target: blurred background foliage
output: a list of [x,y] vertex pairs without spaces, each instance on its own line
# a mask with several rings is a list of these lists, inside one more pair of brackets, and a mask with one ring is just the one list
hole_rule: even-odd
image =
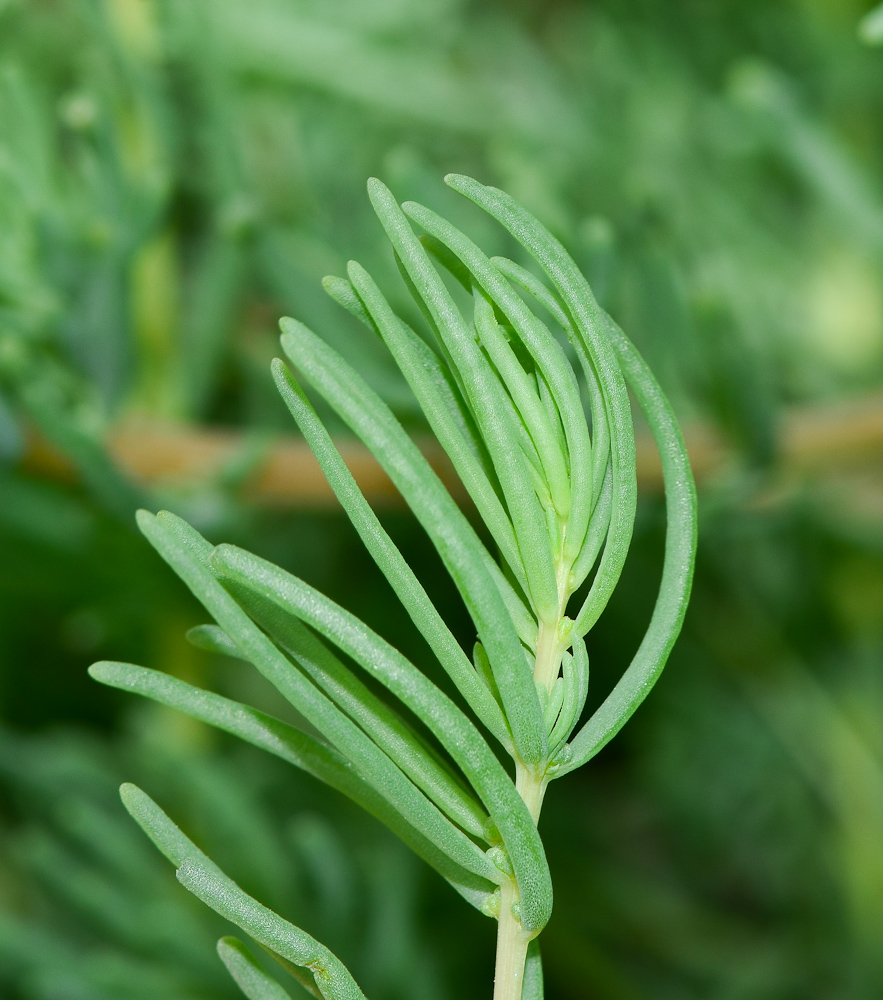
[[[403,311],[413,316],[363,192],[369,174],[442,211],[490,250],[512,252],[504,238],[440,183],[445,171],[465,172],[505,188],[548,224],[573,252],[601,299],[645,352],[686,423],[703,425],[728,443],[728,459],[702,486],[702,543],[695,595],[683,637],[655,694],[613,746],[551,794],[542,824],[556,884],[556,912],[544,938],[548,997],[605,1000],[872,998],[883,994],[883,496],[879,454],[827,475],[793,476],[782,463],[781,430],[790,409],[874,396],[883,380],[883,53],[863,45],[856,29],[870,6],[858,0],[472,0],[1,0],[0,10],[0,990],[14,1000],[216,999],[235,995],[211,949],[222,926],[186,895],[122,812],[114,789],[121,779],[139,780],[246,887],[340,951],[373,999],[478,997],[489,992],[493,927],[466,909],[375,825],[306,778],[182,719],[90,684],[84,667],[102,655],[157,667],[285,715],[285,707],[241,666],[187,647],[182,633],[204,616],[131,527],[136,505],[171,506],[217,540],[236,540],[284,565],[343,602],[416,657],[423,655],[413,631],[343,519],[333,511],[264,510],[250,503],[242,482],[271,440],[294,432],[268,377],[279,314],[296,314],[346,353],[417,433],[422,429],[413,402],[384,353],[322,294],[318,281],[355,256],[381,278]],[[132,482],[105,446],[113,428],[157,425],[238,428],[242,446],[220,474],[194,488]],[[628,659],[654,599],[664,522],[658,497],[646,497],[622,587],[589,641],[596,703]],[[390,510],[384,520],[468,643],[469,627],[426,541],[406,514]],[[77,478],[60,482],[32,463],[35,438],[65,457]]]

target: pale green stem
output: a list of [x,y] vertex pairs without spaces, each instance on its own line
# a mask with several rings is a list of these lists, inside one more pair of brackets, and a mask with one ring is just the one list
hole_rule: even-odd
[[559,635],[559,621],[552,623],[540,623],[537,642],[537,648],[534,672],[535,682],[544,686],[546,690],[550,692],[559,673],[563,649]]
[[494,1000],[521,1000],[527,948],[531,938],[530,933],[525,931],[513,911],[513,907],[518,899],[517,888],[514,879],[508,879],[501,888],[500,911],[498,922],[497,947],[494,986]]
[[[521,1000],[525,962],[528,945],[533,935],[524,929],[513,908],[518,902],[518,890],[514,879],[508,879],[501,888],[495,973],[494,1000]],[[564,647],[559,634],[559,622],[540,624],[534,673],[535,681],[550,691],[558,676]],[[536,824],[538,821],[548,780],[543,769],[539,772],[527,766],[520,761],[516,761],[516,787]]]
[[[521,1000],[527,948],[533,936],[529,931],[525,931],[514,909],[519,900],[515,879],[509,878],[501,888],[494,987],[494,1000]],[[526,804],[535,823],[538,820],[547,783],[545,775],[539,775],[519,761],[516,765],[516,787]]]

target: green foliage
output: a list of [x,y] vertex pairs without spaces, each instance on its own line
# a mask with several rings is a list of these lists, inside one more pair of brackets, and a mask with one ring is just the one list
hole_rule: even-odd
[[[821,5],[672,12],[616,4],[517,12],[503,6],[389,1],[369,15],[338,5],[260,0],[246,19],[236,4],[161,0],[70,0],[31,7],[13,0],[0,9],[0,117],[17,125],[0,133],[0,203],[5,225],[0,257],[2,411],[10,448],[21,447],[23,417],[35,423],[74,460],[102,504],[123,516],[144,499],[116,474],[101,447],[108,427],[123,418],[208,419],[278,430],[287,424],[262,375],[272,336],[266,317],[290,311],[326,333],[401,417],[416,419],[412,397],[379,345],[335,320],[314,287],[324,272],[342,268],[353,245],[375,274],[390,275],[356,186],[366,174],[378,174],[412,196],[425,197],[444,168],[494,178],[566,240],[605,306],[626,326],[679,406],[713,419],[755,459],[770,459],[774,399],[781,393],[809,398],[872,380],[880,365],[873,325],[879,306],[864,258],[879,251],[882,211],[875,189],[873,146],[877,61],[854,37],[858,15]],[[171,493],[175,508],[221,524],[233,516],[227,504]],[[218,482],[211,493],[236,494],[235,485]]]
[[[659,691],[612,747],[550,795],[542,834],[556,881],[556,916],[542,937],[551,997],[835,996],[863,1000],[880,994],[879,800],[880,503],[873,475],[833,469],[830,481],[792,481],[776,455],[783,408],[878,386],[881,369],[880,51],[862,46],[855,31],[868,3],[718,3],[472,4],[392,0],[367,5],[255,0],[250,21],[231,3],[6,0],[0,7],[0,59],[6,72],[0,111],[0,378],[0,709],[6,722],[26,729],[65,719],[114,727],[132,700],[88,684],[83,667],[97,657],[134,660],[297,722],[235,662],[187,648],[180,636],[203,618],[195,601],[102,511],[131,526],[134,505],[169,506],[213,538],[228,538],[283,565],[361,615],[444,687],[446,682],[337,517],[255,511],[243,499],[235,467],[197,491],[170,484],[149,498],[125,483],[102,446],[109,427],[126,417],[179,417],[251,430],[241,464],[290,420],[266,376],[276,315],[290,311],[324,334],[412,431],[426,428],[384,347],[315,293],[319,278],[357,254],[413,327],[419,322],[360,191],[362,177],[377,174],[404,196],[432,204],[492,253],[519,257],[515,246],[438,189],[442,172],[459,169],[509,190],[567,244],[604,307],[629,331],[683,418],[712,427],[737,448],[724,474],[702,484],[704,553],[685,637]],[[2,992],[54,999],[102,946],[131,961],[140,945],[90,928],[69,896],[43,893],[39,875],[24,873],[6,907],[52,933],[26,967],[5,961]],[[650,612],[662,551],[661,510],[652,496],[640,502],[630,557],[608,609],[590,634],[593,710],[627,665]],[[245,877],[199,822],[207,803],[128,763],[119,775],[163,792],[161,803],[240,884],[350,959],[359,946],[336,940],[300,892],[280,900]],[[382,525],[464,649],[475,631],[438,575],[435,557],[406,516],[380,511]],[[33,421],[76,461],[88,488],[39,482],[32,467],[14,468]],[[19,861],[9,853],[41,811],[28,801],[16,839],[6,797],[0,801],[0,897]],[[433,915],[460,902],[439,879],[434,896],[413,922],[449,938],[460,924],[432,924]],[[459,971],[456,996],[474,989],[466,944],[488,948],[478,931],[443,963]],[[392,991],[352,960],[354,974],[372,998]],[[149,975],[137,962],[113,981],[112,996]],[[472,685],[471,706],[494,686],[480,645],[473,659],[490,686]],[[531,280],[498,255],[491,260],[517,285]],[[491,696],[480,721],[502,743]],[[322,421],[338,436],[339,418],[312,395]],[[341,278],[336,297],[368,315]],[[52,752],[70,759],[77,745],[58,737]],[[518,638],[534,641],[522,616]],[[339,821],[329,797],[320,810]],[[176,995],[166,980],[153,995]]]
[[[172,715],[151,711],[126,735],[109,743],[80,731],[25,737],[0,732],[0,784],[6,804],[13,804],[16,822],[7,814],[2,833],[3,878],[0,893],[0,988],[4,995],[34,1000],[90,996],[106,1000],[151,1000],[162,995],[189,1000],[231,1000],[239,993],[213,955],[213,942],[224,932],[225,922],[169,881],[167,864],[120,809],[118,787],[123,773],[160,786],[185,828],[214,854],[248,891],[305,920],[346,953],[374,995],[438,998],[447,993],[434,956],[421,936],[423,897],[420,872],[396,842],[339,800],[322,796],[318,785],[234,744],[226,753],[206,744],[199,731],[180,729]],[[298,985],[283,973],[294,996],[303,996]],[[337,823],[321,817],[330,808]]]
[[[278,383],[368,546],[411,615],[479,720],[487,715],[517,767],[514,781],[468,715],[407,658],[352,614],[298,578],[234,546],[214,546],[173,514],[138,514],[141,530],[218,623],[190,633],[199,645],[230,651],[255,665],[319,734],[319,740],[255,710],[136,666],[99,662],[90,672],[103,683],[137,691],[266,747],[365,803],[365,787],[385,801],[386,811],[367,804],[481,912],[499,917],[501,942],[511,932],[523,942],[508,968],[496,970],[498,992],[511,975],[521,997],[527,946],[549,920],[552,903],[551,877],[536,825],[547,782],[587,761],[627,721],[659,675],[682,623],[691,582],[696,539],[695,493],[685,448],[668,403],[640,356],[599,306],[572,260],[547,230],[503,193],[458,176],[447,181],[497,218],[546,271],[558,295],[543,284],[534,289],[561,322],[560,341],[480,250],[447,222],[413,203],[403,207],[458,261],[476,309],[470,326],[387,188],[372,180],[368,190],[407,281],[430,323],[425,342],[396,315],[364,269],[350,266],[351,292],[339,281],[326,283],[346,304],[358,300],[368,323],[380,333],[441,437],[458,472],[465,463],[478,499],[497,498],[487,529],[509,543],[498,563],[387,406],[344,358],[294,320],[282,320],[283,348],[305,378],[373,452],[428,533],[472,618],[479,640],[473,668],[422,589],[411,590],[412,573],[368,507],[293,377],[280,361],[273,366]],[[602,612],[623,569],[635,511],[635,453],[626,379],[632,384],[662,453],[669,527],[660,596],[646,636],[622,680],[572,740],[588,693],[588,662],[583,637]],[[241,892],[140,789],[123,786],[126,808],[176,867],[182,884],[288,964],[308,969],[323,998],[362,996],[344,967],[315,940]],[[386,705],[325,644],[331,644],[389,691],[436,740],[435,749],[398,711]],[[591,570],[606,536],[595,576],[575,618],[567,617],[568,604]],[[541,993],[536,956],[528,963],[530,992]],[[565,347],[575,355],[584,383],[583,394]],[[583,406],[592,409],[591,434]],[[609,505],[600,501],[608,481]]]

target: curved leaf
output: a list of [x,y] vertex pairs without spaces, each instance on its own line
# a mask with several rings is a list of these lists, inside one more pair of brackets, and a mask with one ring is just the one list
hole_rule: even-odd
[[124,784],[119,791],[125,807],[159,849],[176,866],[179,882],[221,915],[235,923],[266,949],[290,963],[309,970],[319,993],[324,1000],[366,1000],[344,964],[325,947],[301,929],[291,924],[249,896],[192,843],[151,798],[135,785]]
[[366,546],[437,658],[478,717],[506,748],[511,751],[511,734],[503,714],[478,682],[465,654],[430,600],[424,588],[383,527],[364,497],[328,433],[286,366],[280,360],[273,364],[273,373],[278,388],[334,491]]
[[[249,1000],[291,1000],[290,994],[275,980],[266,974],[243,943],[233,937],[224,937],[219,940],[217,946],[218,954],[234,980]],[[316,996],[319,996],[311,977],[305,977],[301,984]]]
[[221,585],[203,562],[205,540],[182,520],[167,512],[155,517],[142,510],[138,515],[139,526],[157,550],[198,597],[246,658],[288,699],[315,728],[351,761],[360,775],[388,800],[405,819],[449,856],[458,865],[483,879],[497,882],[497,872],[481,850],[443,815],[372,740],[307,679],[255,624]]
[[234,546],[222,545],[216,549],[212,561],[222,577],[251,589],[302,620],[337,645],[395,694],[426,724],[458,764],[481,799],[500,832],[512,862],[521,895],[522,921],[529,930],[540,930],[551,912],[551,883],[543,847],[530,813],[507,774],[476,728],[454,703],[409,661],[354,616],[299,579],[272,564]]
[[345,795],[385,825],[444,878],[471,904],[481,911],[495,886],[457,865],[444,853],[406,821],[384,796],[361,777],[350,762],[332,747],[284,722],[253,708],[196,687],[161,672],[125,663],[102,661],[89,668],[90,675],[98,681],[121,690],[128,690],[183,712],[190,716],[240,738],[283,759]]
[[619,327],[608,317],[610,335],[634,393],[646,416],[662,461],[665,488],[667,523],[664,566],[657,600],[648,629],[630,665],[613,690],[571,743],[572,756],[556,777],[584,764],[615,735],[644,699],[660,675],[681,628],[689,600],[695,560],[698,524],[695,485],[683,437],[670,404],[646,363]]
[[499,680],[508,722],[521,759],[531,764],[545,760],[546,737],[533,680],[524,667],[521,646],[505,604],[486,567],[483,545],[428,463],[390,411],[349,364],[306,327],[287,318],[280,323],[285,331],[281,343],[292,361],[373,452],[427,531],[465,601]]

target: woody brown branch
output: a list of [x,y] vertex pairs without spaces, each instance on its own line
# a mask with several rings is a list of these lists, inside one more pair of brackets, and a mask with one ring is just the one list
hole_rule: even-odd
[[[214,428],[130,421],[112,430],[106,441],[109,452],[124,473],[148,487],[191,487],[212,481],[237,462],[246,464],[247,471],[242,477],[243,495],[260,506],[319,508],[334,506],[337,502],[306,442],[293,438],[275,438],[260,446],[251,435]],[[850,467],[868,467],[883,461],[883,396],[876,395],[848,403],[797,409],[785,414],[779,425],[777,471],[786,477],[803,476]],[[738,456],[717,431],[706,425],[686,426],[685,437],[698,483],[707,483],[738,461]],[[356,440],[341,438],[336,443],[362,491],[376,505],[394,505],[401,502],[398,493],[369,451]],[[28,471],[49,478],[73,481],[75,475],[70,462],[48,442],[34,434],[23,463]],[[662,490],[661,464],[648,432],[639,432],[637,449],[639,486],[650,492]],[[431,439],[417,440],[424,454],[452,492],[462,497],[462,488],[442,448]]]

